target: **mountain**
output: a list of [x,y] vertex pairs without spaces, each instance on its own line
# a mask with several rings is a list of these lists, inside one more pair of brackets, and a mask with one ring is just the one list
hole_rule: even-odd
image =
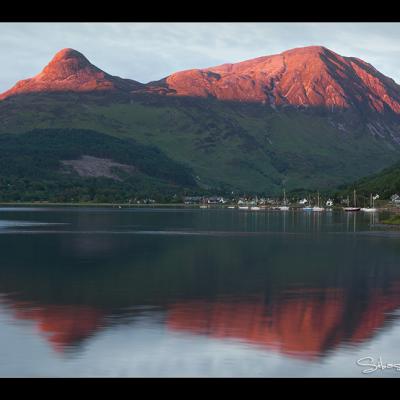
[[370,110],[382,113],[389,110],[399,115],[400,111],[400,87],[391,79],[386,77],[369,64],[359,59],[351,57],[343,57],[319,45],[286,51],[277,55],[262,57],[234,64],[225,64],[215,67],[203,69],[196,69],[175,73],[167,77],[163,82],[169,90],[168,94],[185,96],[204,97],[212,96],[220,100],[225,100],[251,102],[262,102],[273,107],[287,105],[309,107],[324,107],[328,109],[345,109],[352,108],[362,110]]
[[81,53],[71,49],[64,49],[35,77],[22,81],[0,96],[0,134],[22,134],[35,129],[74,129],[95,132],[159,149],[160,153],[179,165],[195,179],[195,187],[209,191],[264,193],[274,195],[281,193],[282,188],[316,190],[331,189],[374,173],[400,160],[400,87],[369,64],[354,57],[343,57],[323,47],[313,46],[286,51],[278,55],[262,57],[234,64],[227,64],[210,68],[177,72],[161,80],[145,84],[113,76],[92,65]]
[[213,97],[220,100],[247,102],[260,102],[270,106],[323,107],[329,109],[354,109],[374,111],[381,113],[390,111],[400,115],[400,87],[391,79],[383,75],[371,65],[357,58],[341,56],[323,46],[311,46],[286,51],[281,54],[261,57],[241,62],[202,69],[195,69],[174,73],[157,82],[151,82],[146,85],[139,82],[110,75],[90,63],[84,55],[75,50],[67,48],[59,51],[45,68],[35,77],[20,81],[11,89],[0,95],[0,100],[12,96],[29,93],[118,91],[132,93],[136,92],[195,97]]
[[67,48],[58,52],[46,67],[37,75],[32,78],[20,81],[11,89],[0,95],[0,101],[12,96],[30,93],[67,92],[86,92],[101,91],[114,92],[119,91],[124,92],[128,92],[143,86],[135,81],[112,76],[106,73],[90,63],[84,55],[77,51],[72,49]]

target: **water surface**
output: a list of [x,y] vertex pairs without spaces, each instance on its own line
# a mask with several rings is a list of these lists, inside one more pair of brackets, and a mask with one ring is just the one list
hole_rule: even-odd
[[400,372],[392,369],[364,375],[356,361],[364,356],[379,357],[386,363],[400,363],[400,230],[385,231],[375,226],[380,216],[357,213],[327,212],[323,213],[200,209],[0,208],[0,376],[326,376],[399,376]]

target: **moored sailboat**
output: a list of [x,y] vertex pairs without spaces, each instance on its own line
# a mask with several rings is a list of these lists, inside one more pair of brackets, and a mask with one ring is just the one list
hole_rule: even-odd
[[378,210],[374,207],[374,203],[375,199],[379,198],[379,195],[372,196],[372,192],[370,195],[370,207],[362,208],[361,210],[365,212],[375,212]]
[[287,207],[286,192],[284,188],[284,190],[284,196],[283,205],[278,207],[279,210],[283,211],[287,211],[291,208],[288,206]]
[[319,193],[318,191],[317,200],[317,206],[314,206],[312,210],[318,212],[324,211],[324,208],[322,207],[320,207],[320,198]]
[[353,195],[354,197],[353,202],[354,206],[352,207],[349,206],[349,197],[347,201],[348,205],[348,206],[343,208],[344,211],[349,212],[356,212],[361,210],[361,208],[359,207],[357,207],[356,198],[356,190],[354,190]]

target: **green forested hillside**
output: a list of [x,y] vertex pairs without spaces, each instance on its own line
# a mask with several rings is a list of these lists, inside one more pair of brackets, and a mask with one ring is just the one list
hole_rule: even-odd
[[[140,144],[131,139],[120,139],[90,130],[64,129],[36,129],[26,133],[15,135],[8,134],[0,135],[0,201],[86,201],[108,202],[121,201],[128,201],[138,196],[170,196],[185,189],[192,190],[196,185],[190,169],[172,160],[155,147]],[[87,176],[80,175],[73,167],[77,161],[80,168],[85,167],[82,173]],[[93,166],[79,160],[87,156]]]
[[[89,129],[122,139],[134,139],[136,143],[156,147],[171,160],[190,168],[200,189],[215,192],[265,193],[269,195],[280,194],[284,186],[288,190],[301,188],[312,190],[332,189],[376,172],[400,159],[400,147],[393,142],[390,136],[374,134],[367,127],[366,122],[348,115],[284,108],[276,110],[261,104],[232,103],[208,99],[170,98],[163,96],[142,96],[126,99],[118,98],[112,99],[66,93],[49,95],[16,96],[0,103],[0,133],[22,133],[35,128],[62,128]],[[154,168],[162,169],[158,163]]]
[[394,194],[400,194],[400,161],[388,168],[386,168],[378,173],[363,178],[355,182],[351,185],[347,186],[342,189],[347,190],[353,190],[354,187],[360,195],[369,196],[370,193],[379,194],[381,199],[388,199]]

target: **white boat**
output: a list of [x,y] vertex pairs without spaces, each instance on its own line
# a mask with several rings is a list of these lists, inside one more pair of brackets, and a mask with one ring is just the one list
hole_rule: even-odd
[[286,193],[285,188],[284,190],[284,197],[283,204],[282,206],[278,206],[278,209],[282,211],[287,211],[291,209],[289,208],[291,207],[287,206]]
[[305,211],[313,211],[313,207],[309,206],[305,206],[307,207],[303,207],[302,210]]
[[374,206],[374,202],[375,198],[376,198],[380,197],[377,195],[377,197],[373,197],[371,192],[370,197],[370,207],[362,208],[361,207],[361,211],[366,212],[377,212],[377,210]]
[[235,209],[235,206],[228,206],[228,209]]
[[247,206],[239,206],[238,209],[244,210],[248,210],[250,208]]
[[322,207],[320,207],[320,200],[319,191],[318,193],[318,197],[317,206],[314,206],[312,209],[313,211],[318,212],[324,211],[324,208]]
[[254,211],[260,210],[261,208],[257,206],[252,206],[250,209]]
[[[344,207],[343,210],[347,212],[357,212],[361,210],[361,208],[356,206],[356,191],[354,189],[354,205],[353,207],[347,206],[349,207]],[[349,205],[349,197],[347,201],[348,205]]]

